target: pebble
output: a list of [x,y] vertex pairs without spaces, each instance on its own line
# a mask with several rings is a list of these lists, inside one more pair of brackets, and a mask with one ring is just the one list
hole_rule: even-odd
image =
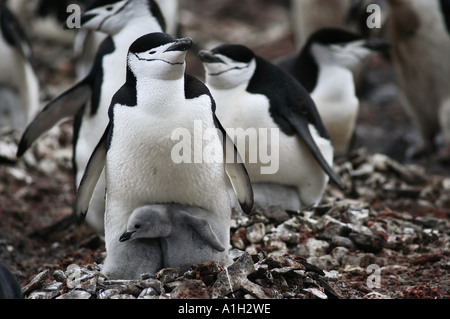
[[265,235],[265,225],[262,223],[257,223],[248,227],[246,230],[246,237],[250,243],[258,243],[262,241]]

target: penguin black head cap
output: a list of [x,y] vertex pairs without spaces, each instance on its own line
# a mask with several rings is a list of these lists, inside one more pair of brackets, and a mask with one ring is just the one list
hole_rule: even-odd
[[356,33],[350,32],[342,29],[336,28],[324,28],[319,30],[312,34],[308,42],[311,43],[318,43],[326,45],[331,44],[347,43],[349,42],[361,40],[364,37]]
[[230,58],[231,59],[235,61],[246,63],[250,62],[255,56],[254,52],[247,47],[243,45],[235,44],[232,45],[228,44],[223,44],[213,49],[211,52],[215,54],[220,54]]
[[157,32],[153,32],[155,33],[150,33],[140,37],[130,46],[129,51],[131,53],[139,53],[147,51],[151,49],[151,48],[155,48],[166,44],[175,42],[178,40],[171,35],[165,33]]

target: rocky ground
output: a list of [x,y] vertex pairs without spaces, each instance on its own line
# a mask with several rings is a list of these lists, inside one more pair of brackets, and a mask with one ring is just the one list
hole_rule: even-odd
[[[103,239],[86,226],[71,226],[63,231],[47,234],[41,231],[71,213],[74,191],[71,167],[71,123],[62,124],[44,137],[19,162],[14,158],[17,135],[5,133],[0,141],[1,158],[0,173],[0,257],[19,278],[25,298],[92,299],[141,298],[320,299],[437,299],[448,299],[450,295],[450,168],[429,158],[416,162],[404,162],[404,146],[416,139],[415,131],[399,106],[395,82],[389,62],[378,57],[369,64],[361,95],[363,101],[358,125],[355,149],[348,158],[336,160],[335,169],[347,187],[342,192],[330,184],[321,205],[306,211],[284,211],[276,207],[257,208],[248,216],[233,214],[230,242],[235,263],[226,269],[212,262],[194,266],[184,274],[175,269],[164,269],[155,275],[143,275],[139,281],[109,281],[100,274],[104,253]],[[198,46],[192,49],[209,48],[220,42],[244,42],[269,59],[294,51],[286,16],[287,10],[285,2],[273,1],[204,1],[182,0],[181,33],[192,37]],[[46,101],[69,86],[74,81],[73,60],[70,47],[46,41],[36,35],[33,39],[41,77],[47,85]],[[194,53],[188,59],[189,72],[201,77],[202,72]]]

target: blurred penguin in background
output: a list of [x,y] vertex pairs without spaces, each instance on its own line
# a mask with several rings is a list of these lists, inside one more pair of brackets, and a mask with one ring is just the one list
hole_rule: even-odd
[[392,59],[399,87],[402,92],[401,103],[421,134],[422,143],[411,148],[408,152],[409,157],[418,157],[433,154],[439,161],[450,162],[450,27],[450,0],[388,0],[390,11],[387,24],[388,37],[392,45]]
[[[75,66],[77,79],[81,79],[85,77],[90,70],[98,49],[103,40],[107,37],[106,33],[84,29],[79,29],[74,42],[74,56],[76,61]],[[166,33],[176,36],[180,33],[179,30],[180,26],[179,21],[179,0],[155,0],[159,6],[166,22]],[[87,5],[94,0],[85,0]]]
[[352,0],[291,0],[291,18],[292,30],[294,38],[294,43],[297,48],[303,47],[310,35],[319,29],[327,27],[334,27],[345,28],[346,17],[351,4]]
[[30,42],[28,40],[25,31],[16,17],[9,9],[4,1],[0,0],[0,104],[0,129],[5,130],[22,131],[28,123],[35,115],[39,108],[39,81],[34,69],[34,64]]

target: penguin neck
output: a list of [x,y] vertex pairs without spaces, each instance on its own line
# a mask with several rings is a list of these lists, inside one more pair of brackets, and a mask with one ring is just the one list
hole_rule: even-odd
[[354,81],[353,74],[349,69],[341,66],[329,64],[324,64],[319,66],[319,71],[318,73],[316,86],[314,88],[311,93],[313,97],[318,95],[332,99],[340,100],[348,98],[353,98],[355,95]]
[[184,100],[184,76],[183,73],[180,77],[176,77],[169,79],[161,79],[143,76],[136,78],[136,87],[137,105],[148,105],[149,109],[153,115],[162,115],[169,114],[174,110],[170,108],[176,107],[179,105],[178,101]]

